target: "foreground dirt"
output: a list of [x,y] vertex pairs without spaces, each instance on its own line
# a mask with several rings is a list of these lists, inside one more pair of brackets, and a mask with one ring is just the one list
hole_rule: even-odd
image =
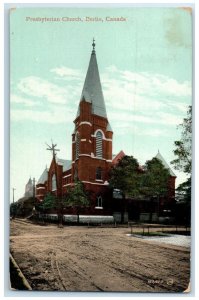
[[128,237],[129,228],[93,228],[70,226],[58,229],[56,225],[41,226],[23,222],[21,221],[11,220],[10,244],[11,252],[16,261],[30,284],[33,290],[86,291],[107,291],[146,292],[182,292],[187,288],[190,277],[190,252],[188,248],[146,241],[142,239],[134,237]]

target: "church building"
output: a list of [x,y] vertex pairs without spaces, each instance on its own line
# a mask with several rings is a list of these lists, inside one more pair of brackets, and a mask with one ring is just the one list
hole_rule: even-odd
[[[109,186],[109,173],[111,166],[115,164],[120,159],[125,155],[122,151],[115,156],[113,156],[112,150],[113,132],[107,116],[106,108],[99,74],[95,48],[95,41],[93,40],[91,56],[79,104],[76,115],[74,119],[74,130],[72,134],[71,144],[72,148],[72,161],[61,159],[56,156],[52,161],[50,167],[45,169],[39,179],[36,186],[36,198],[41,202],[47,193],[53,193],[62,198],[66,193],[68,187],[73,186],[77,178],[83,183],[86,190],[90,192],[91,198],[91,206],[84,214],[97,215],[113,215],[113,198]],[[171,173],[172,182],[172,189],[175,194],[175,174]]]
[[[72,134],[72,161],[56,158],[56,165],[53,159],[49,169],[46,168],[43,172],[37,183],[36,190],[36,197],[41,200],[43,199],[47,192],[54,192],[59,189],[63,196],[66,192],[68,187],[74,184],[74,183],[77,178],[84,183],[85,189],[90,191],[92,200],[91,207],[92,214],[93,213],[101,211],[104,207],[104,203],[108,204],[110,197],[110,192],[108,186],[108,176],[112,163],[112,144],[113,132],[108,119],[105,104],[98,68],[95,49],[95,42],[93,41],[93,47],[87,72],[76,116],[74,120],[74,130]],[[57,183],[58,187],[56,187],[56,167],[57,169]]]

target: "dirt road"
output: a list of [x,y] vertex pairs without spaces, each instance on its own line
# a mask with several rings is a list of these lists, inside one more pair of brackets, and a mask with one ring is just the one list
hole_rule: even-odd
[[12,254],[31,286],[33,290],[86,291],[105,291],[148,292],[181,292],[187,288],[190,276],[190,249],[188,248],[146,241],[139,238],[126,236],[129,232],[129,228],[92,228],[71,226],[67,226],[61,229],[54,225],[42,226],[11,220],[11,227],[10,246]]

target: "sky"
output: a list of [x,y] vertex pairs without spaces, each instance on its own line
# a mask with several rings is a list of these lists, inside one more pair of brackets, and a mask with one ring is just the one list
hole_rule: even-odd
[[[10,190],[10,201],[12,201],[12,187],[16,188],[15,193],[15,201],[23,196],[25,191],[25,186],[30,176],[38,180],[45,167],[50,165],[52,154],[46,150],[46,143],[55,142],[60,150],[58,157],[65,159],[71,159],[71,137],[74,127],[73,121],[76,115],[92,49],[92,40],[94,36],[96,43],[96,53],[104,97],[109,121],[114,132],[113,141],[113,153],[117,154],[121,150],[137,159],[141,165],[156,155],[159,150],[162,155],[168,163],[175,158],[173,153],[174,147],[174,141],[180,139],[180,130],[176,126],[181,123],[192,100],[192,16],[190,10],[182,8],[78,8],[18,8],[10,12]],[[183,173],[178,172],[172,168],[177,176],[177,185],[186,178]],[[122,17],[126,21],[106,21],[110,19]],[[95,21],[86,21],[86,17],[99,19]],[[65,21],[66,17],[78,19],[73,21]],[[55,18],[50,21],[43,18]]]

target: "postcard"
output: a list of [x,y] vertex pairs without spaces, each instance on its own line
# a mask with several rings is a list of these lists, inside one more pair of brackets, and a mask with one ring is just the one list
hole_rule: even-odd
[[181,293],[190,291],[191,266],[190,262],[191,240],[191,199],[192,83],[192,7],[110,7],[16,7],[10,10],[10,240],[10,289],[14,291],[88,292]]

